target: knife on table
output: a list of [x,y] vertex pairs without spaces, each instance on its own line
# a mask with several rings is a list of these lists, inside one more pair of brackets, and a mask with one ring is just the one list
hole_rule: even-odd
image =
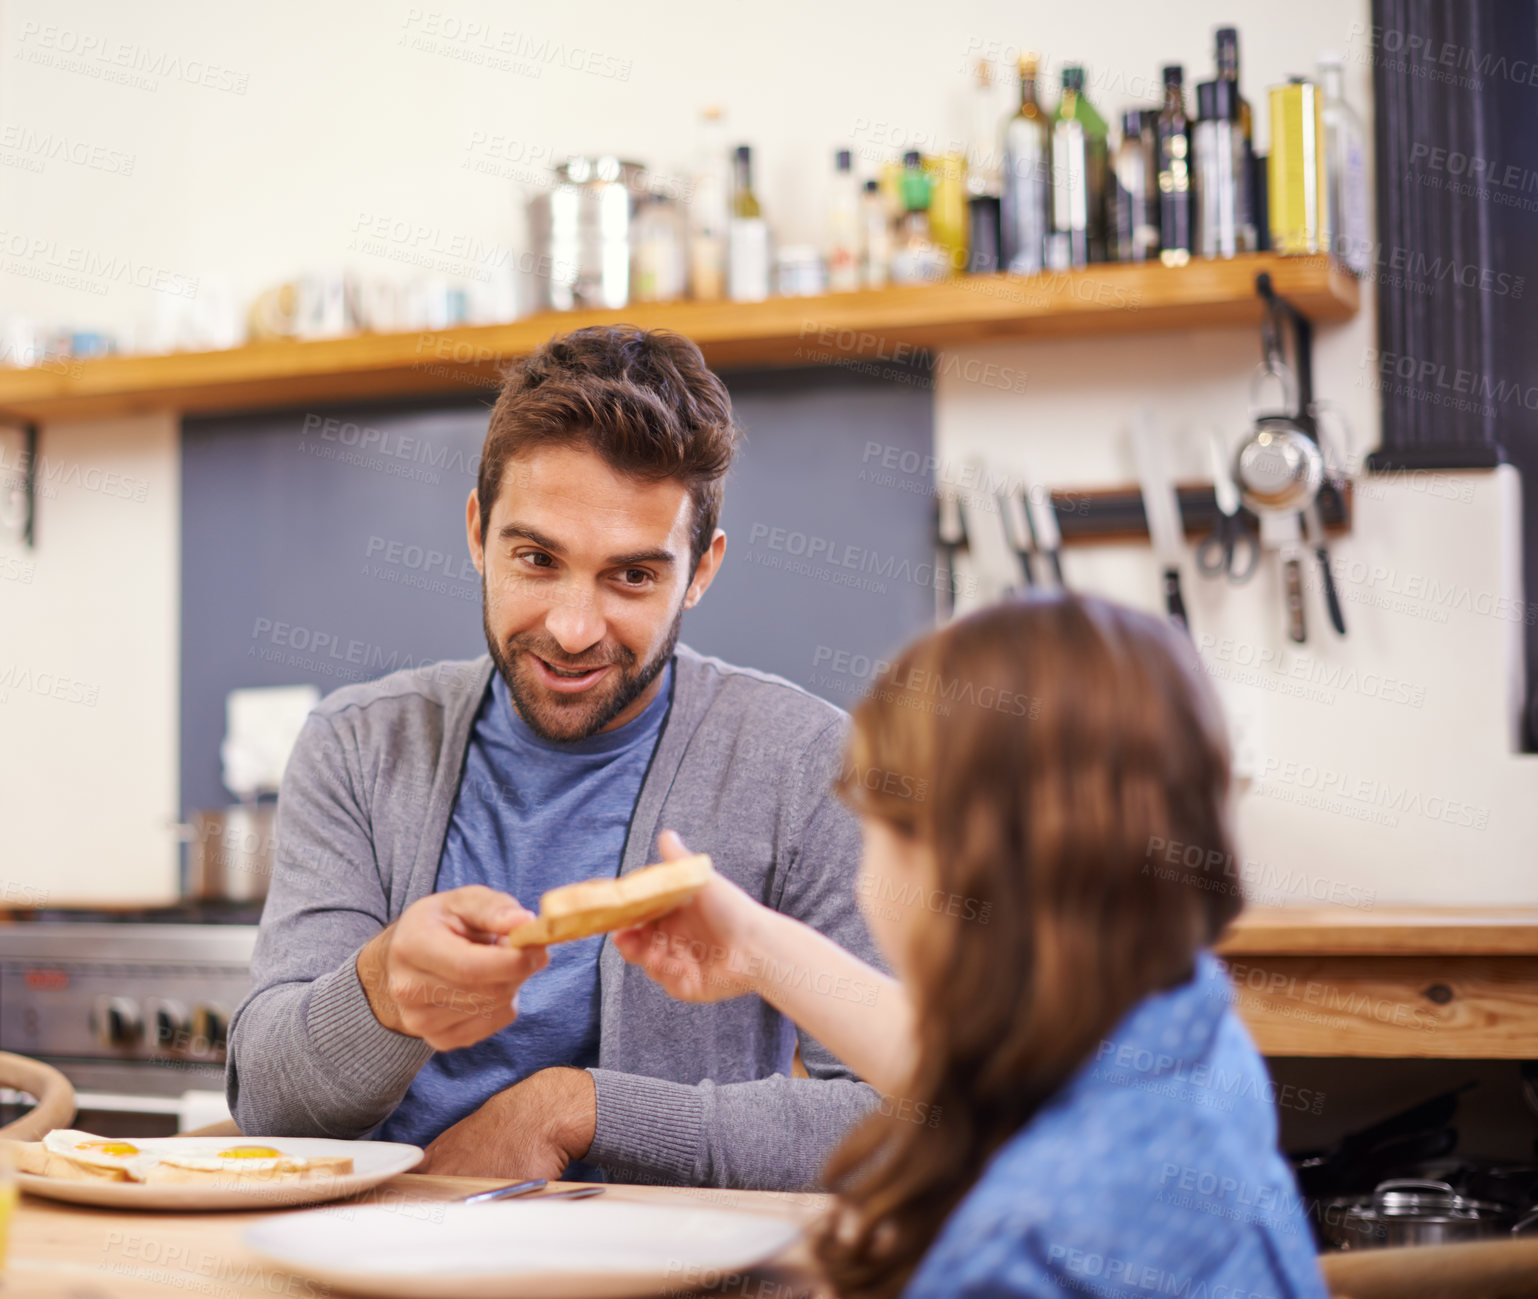
[[1031,527],[1037,552],[1047,557],[1058,588],[1066,589],[1061,558],[1061,537],[1050,490],[1041,484],[1023,488]]
[[1143,407],[1134,423],[1133,440],[1145,515],[1155,554],[1161,570],[1165,603],[1169,618],[1189,633],[1189,625],[1181,591],[1180,566],[1183,550],[1183,531],[1177,496],[1166,467],[1163,442],[1151,411]]
[[1324,592],[1331,623],[1337,633],[1343,637],[1346,633],[1343,612],[1333,578],[1325,534],[1316,497],[1305,508],[1302,513],[1307,543],[1312,548],[1320,566]]

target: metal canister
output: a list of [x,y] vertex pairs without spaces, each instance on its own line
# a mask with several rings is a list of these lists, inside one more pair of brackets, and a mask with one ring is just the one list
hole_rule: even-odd
[[266,897],[276,858],[276,802],[266,801],[237,804],[221,809],[195,811],[186,833],[189,843],[188,870],[183,896],[206,901],[247,901]]
[[632,255],[632,221],[645,190],[643,165],[606,155],[597,157],[575,157],[558,164],[550,190],[535,195],[528,203],[529,246],[535,257],[533,297],[536,309],[621,308],[629,304]]
[[1268,163],[1270,245],[1276,252],[1288,254],[1314,254],[1328,251],[1330,240],[1322,96],[1317,85],[1295,78],[1287,84],[1270,88],[1271,151]]

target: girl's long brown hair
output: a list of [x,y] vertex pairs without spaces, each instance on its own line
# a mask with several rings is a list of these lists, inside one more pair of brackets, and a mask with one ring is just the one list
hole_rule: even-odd
[[938,890],[921,898],[867,899],[867,905],[921,905],[931,914],[905,971],[919,1020],[918,1063],[908,1096],[868,1117],[834,1154],[824,1175],[839,1204],[816,1248],[840,1296],[895,1296],[989,1158],[1066,1083],[1136,1002],[1191,977],[1194,958],[1241,909],[1227,826],[1229,755],[1223,719],[1188,641],[1163,621],[1098,599],[1061,595],[993,606],[921,639],[898,656],[859,707],[839,791],[855,809],[915,838],[933,854]]

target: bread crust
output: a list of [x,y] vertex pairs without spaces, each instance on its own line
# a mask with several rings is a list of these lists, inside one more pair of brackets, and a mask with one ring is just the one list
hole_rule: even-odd
[[354,1161],[349,1157],[330,1157],[310,1159],[287,1156],[287,1166],[265,1169],[246,1170],[230,1167],[215,1169],[197,1169],[159,1161],[144,1170],[143,1181],[147,1184],[162,1185],[201,1184],[225,1187],[293,1180],[305,1180],[352,1175]]
[[541,896],[539,917],[512,930],[505,939],[513,948],[566,942],[635,925],[657,918],[693,899],[714,874],[710,856],[698,854],[687,858],[650,865],[614,879],[597,879],[561,886]]

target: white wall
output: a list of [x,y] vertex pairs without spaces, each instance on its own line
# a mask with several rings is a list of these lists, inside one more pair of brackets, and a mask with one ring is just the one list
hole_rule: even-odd
[[[1211,28],[1228,21],[1241,28],[1245,88],[1264,136],[1264,87],[1310,69],[1321,48],[1348,51],[1348,97],[1368,116],[1367,2],[1110,4],[1022,9],[1011,1],[747,6],[713,0],[537,6],[466,0],[213,7],[180,0],[149,7],[8,0],[0,27],[0,316],[147,332],[159,311],[216,298],[222,278],[238,299],[303,270],[338,265],[408,277],[424,253],[439,273],[470,278],[520,250],[522,200],[549,160],[576,151],[616,151],[677,172],[689,159],[698,107],[724,103],[732,136],[755,144],[761,197],[782,242],[815,240],[830,151],[851,144],[866,157],[959,141],[969,126],[970,65],[979,53],[1010,59],[1024,40],[1056,67],[1082,57],[1103,114],[1156,98],[1161,63],[1185,62],[1188,85],[1211,76]],[[147,484],[143,502],[67,487],[42,503],[38,552],[0,544],[0,660],[68,674],[101,687],[94,708],[12,691],[0,710],[0,880],[66,897],[164,894],[172,879],[176,732],[177,445],[167,420],[138,420],[46,430],[45,456],[130,474]],[[1330,704],[1223,681],[1258,750],[1283,760],[1327,757],[1371,778],[1489,807],[1487,830],[1463,830],[1413,814],[1391,828],[1247,794],[1242,823],[1249,853],[1393,899],[1530,899],[1531,762],[1509,755],[1512,626],[1474,614],[1441,624],[1348,601],[1351,639],[1333,645],[1315,602],[1316,650],[1327,665],[1375,665],[1425,688],[1420,709],[1337,689]],[[1206,475],[1200,433],[1211,420],[1240,428],[1257,341],[1247,331],[976,349],[1030,374],[1025,394],[1005,394],[942,374],[937,393],[937,436],[945,459],[979,453],[1065,486],[1130,481],[1124,422],[1131,403],[1151,400],[1176,435],[1181,476]],[[1512,484],[1486,475],[1470,500],[1440,500],[1411,486],[1375,488],[1341,554],[1486,591],[1515,587]],[[1318,391],[1344,404],[1361,438],[1374,440],[1379,405],[1371,385],[1372,285],[1356,321],[1320,332]],[[1282,645],[1273,578],[1231,595],[1186,578],[1197,633],[1228,634],[1258,649]],[[1073,581],[1145,604],[1154,592],[1147,550],[1112,548],[1070,556]],[[373,218],[420,234],[358,243]],[[67,157],[40,155],[43,138],[68,141]],[[4,580],[12,562],[33,564],[31,581]]]
[[[698,109],[723,104],[732,138],[755,145],[762,202],[783,243],[818,239],[824,182],[835,147],[850,145],[873,159],[963,140],[969,128],[971,67],[980,52],[1012,61],[1025,41],[1042,53],[1052,77],[1065,60],[1087,63],[1091,99],[1109,120],[1125,106],[1158,100],[1161,63],[1183,61],[1189,86],[1212,75],[1212,28],[1228,20],[1240,26],[1244,86],[1264,130],[1264,87],[1312,69],[1317,52],[1331,46],[1365,57],[1366,0],[1152,4],[1122,0],[1090,6],[1031,6],[1000,0],[748,4],[706,0],[556,5],[475,0],[280,0],[261,6],[211,6],[187,0],[128,7],[105,0],[8,0],[0,12],[0,123],[16,132],[49,133],[104,152],[96,167],[49,159],[40,174],[17,158],[27,150],[0,146],[1,231],[44,247],[0,262],[0,310],[82,325],[148,325],[165,293],[133,286],[139,275],[174,290],[227,274],[239,298],[300,271],[339,263],[376,273],[412,273],[404,258],[423,252],[446,274],[474,275],[521,239],[522,196],[555,159],[577,151],[614,151],[675,173],[691,160]],[[114,268],[75,286],[54,265],[71,251]],[[357,246],[370,218],[409,224],[417,234]],[[1367,102],[1368,67],[1350,64],[1351,97]],[[1013,73],[996,88],[1000,118],[1013,97]]]
[[[1277,560],[1267,555],[1253,579],[1241,588],[1199,576],[1188,550],[1182,588],[1195,641],[1230,717],[1241,769],[1238,829],[1243,870],[1254,901],[1281,904],[1495,903],[1532,900],[1538,891],[1532,844],[1538,841],[1538,805],[1532,798],[1538,758],[1515,753],[1522,618],[1530,616],[1520,582],[1520,482],[1515,469],[1362,481],[1351,534],[1331,544],[1348,634],[1341,640],[1329,626],[1315,566],[1306,569],[1308,642],[1299,648],[1287,641]],[[1031,369],[1030,393],[1018,396],[942,378],[936,437],[941,473],[963,486],[977,457],[1001,477],[1087,488],[1135,483],[1129,413],[1144,400],[1156,405],[1182,480],[1208,479],[1206,429],[1217,418],[1231,431],[1242,426],[1247,399],[1242,356],[1233,356],[1228,338],[1203,333],[1138,343],[984,349],[975,358]],[[1162,612],[1162,584],[1147,544],[1068,547],[1063,558],[1068,584]],[[963,374],[973,354],[956,354],[941,374]],[[1098,384],[1086,370],[1088,355],[1107,372]],[[1156,379],[1161,374],[1190,375],[1189,387]],[[973,571],[974,589],[986,593],[989,572]],[[1225,360],[1236,364],[1226,382],[1218,373]]]

